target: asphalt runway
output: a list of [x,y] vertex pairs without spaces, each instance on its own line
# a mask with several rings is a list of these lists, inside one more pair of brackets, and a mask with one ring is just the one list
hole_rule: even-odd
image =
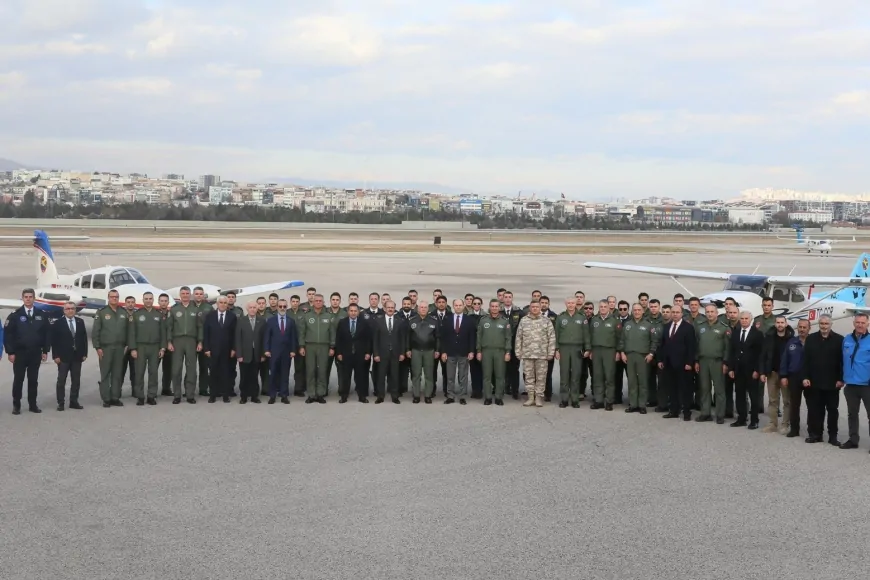
[[[443,405],[440,394],[433,405],[337,403],[334,381],[327,405],[306,405],[294,397],[291,405],[171,404],[163,397],[156,407],[135,407],[124,384],[125,408],[100,408],[95,356],[85,364],[81,411],[54,411],[54,365],[42,365],[41,415],[11,416],[11,364],[0,364],[0,462],[5,467],[0,475],[0,577],[4,579],[230,578],[525,579],[529,578],[652,579],[762,578],[833,579],[854,576],[865,560],[869,508],[863,494],[870,465],[866,438],[859,450],[845,451],[775,435],[707,423],[663,421],[658,414],[638,415],[582,409],[527,409],[511,399],[502,407]],[[115,253],[111,262],[138,267],[158,287],[204,282],[228,286],[290,278],[301,279],[324,293],[386,291],[399,298],[412,286],[425,298],[438,286],[451,298],[471,291],[488,299],[500,285],[512,289],[522,306],[536,287],[549,295],[560,312],[564,297],[582,289],[594,300],[612,292],[629,300],[642,290],[667,301],[680,288],[667,279],[584,269],[585,256],[336,253],[255,255],[238,252],[215,255],[166,251],[159,254]],[[797,257],[711,253],[595,256],[594,260],[749,272],[810,274],[846,275],[855,257]],[[0,295],[12,298],[33,281],[33,256],[0,249],[4,269]],[[60,267],[73,271],[88,267],[82,255],[57,255]],[[722,287],[717,282],[682,281],[699,295]],[[840,439],[846,440],[846,406],[841,400]]]

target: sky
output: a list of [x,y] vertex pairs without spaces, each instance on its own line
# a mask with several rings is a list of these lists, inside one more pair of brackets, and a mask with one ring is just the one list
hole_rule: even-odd
[[545,0],[530,1],[306,0],[3,0],[0,9],[0,156],[24,163],[116,172],[215,174],[244,181],[289,176],[313,179],[439,183],[485,193],[564,192],[568,197],[669,195],[682,198],[722,197],[753,186],[854,193],[870,192],[870,6],[866,0]]

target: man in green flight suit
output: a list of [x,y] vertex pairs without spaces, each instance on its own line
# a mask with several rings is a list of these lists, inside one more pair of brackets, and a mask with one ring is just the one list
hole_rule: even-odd
[[494,397],[496,405],[502,406],[505,388],[506,364],[510,359],[512,347],[513,335],[510,321],[501,312],[501,305],[498,299],[491,299],[489,306],[489,314],[481,317],[477,328],[476,351],[476,359],[481,362],[483,389],[484,405],[491,405]]
[[124,360],[129,342],[130,324],[130,315],[125,309],[119,307],[119,295],[117,290],[109,290],[108,295],[108,305],[96,313],[92,330],[92,343],[99,360],[101,379],[99,385],[100,393],[104,409],[113,406],[121,407],[121,384]]
[[565,300],[566,310],[556,317],[555,324],[556,347],[555,359],[559,361],[560,367],[560,408],[565,408],[570,404],[574,408],[579,408],[581,375],[584,352],[589,351],[589,327],[587,317],[582,311],[577,309],[577,299],[572,296]]
[[173,305],[166,320],[167,350],[173,353],[172,357],[173,385],[174,395],[173,404],[180,404],[182,396],[182,372],[184,369],[184,391],[187,402],[191,404],[196,404],[197,353],[202,352],[203,319],[199,315],[198,307],[191,300],[190,288],[185,286],[180,289],[179,296],[180,300]]
[[164,317],[161,311],[153,307],[154,299],[153,293],[147,291],[143,296],[143,308],[135,311],[132,316],[129,349],[135,362],[136,377],[134,383],[134,395],[137,399],[137,406],[143,406],[146,402],[144,390],[146,367],[148,374],[147,405],[156,405],[158,377],[157,372],[158,363],[163,356],[166,341]]
[[298,327],[299,341],[299,354],[305,358],[307,393],[306,403],[326,403],[326,392],[327,370],[330,357],[334,356],[335,332],[335,326],[332,322],[332,318],[324,307],[324,296],[317,293],[314,297],[313,307],[301,319],[301,323]]
[[616,360],[618,356],[617,349],[621,327],[619,320],[611,314],[608,301],[603,299],[599,303],[599,312],[589,320],[591,353],[593,364],[593,389],[594,401],[590,408],[597,409],[613,410],[613,401],[615,394],[615,378]]
[[695,364],[695,370],[698,374],[700,414],[695,420],[699,422],[712,421],[711,410],[711,387],[715,397],[716,419],[717,424],[724,424],[726,410],[725,361],[729,360],[731,337],[731,326],[718,320],[718,308],[712,304],[705,306],[706,321],[696,327],[697,343],[697,360]]
[[632,307],[632,317],[625,321],[619,335],[619,340],[617,348],[623,361],[626,365],[628,384],[629,407],[624,412],[646,414],[646,408],[649,367],[654,358],[661,339],[661,333],[657,330],[657,326],[644,317],[644,309],[640,303],[635,303]]

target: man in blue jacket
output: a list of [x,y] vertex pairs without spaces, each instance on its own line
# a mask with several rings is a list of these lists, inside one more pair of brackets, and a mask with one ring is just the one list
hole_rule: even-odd
[[859,418],[860,406],[862,402],[870,420],[870,339],[868,339],[868,316],[865,312],[854,315],[852,333],[844,337],[843,344],[843,380],[845,384],[844,395],[847,403],[848,417],[849,439],[840,446],[841,449],[853,449],[858,447],[859,437]]
[[287,315],[287,300],[281,299],[278,303],[278,312],[268,319],[264,335],[264,356],[270,359],[270,383],[268,404],[274,404],[278,395],[283,404],[289,404],[289,373],[292,360],[299,347],[298,342],[297,328],[293,316]]
[[790,427],[786,435],[789,439],[798,436],[800,432],[800,411],[802,398],[804,394],[803,382],[804,378],[804,346],[809,333],[810,324],[808,320],[800,320],[797,325],[797,334],[788,340],[781,355],[779,376],[784,393],[788,392],[789,402],[788,408],[784,404],[784,411],[790,414],[783,419],[788,420]]

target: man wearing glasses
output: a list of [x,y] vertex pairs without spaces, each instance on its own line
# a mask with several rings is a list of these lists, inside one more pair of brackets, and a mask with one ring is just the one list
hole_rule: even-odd
[[58,374],[56,386],[57,404],[57,411],[64,411],[67,376],[71,377],[69,408],[79,410],[83,408],[78,401],[82,363],[87,359],[88,349],[86,328],[82,319],[76,316],[76,308],[74,302],[67,302],[63,308],[64,317],[50,326],[52,357],[58,369]]
[[264,355],[269,362],[269,399],[268,404],[274,404],[279,395],[283,404],[290,404],[289,397],[289,374],[291,362],[295,355],[298,348],[297,327],[294,317],[287,314],[287,301],[281,298],[277,305],[277,314],[268,318],[264,336],[263,345]]

